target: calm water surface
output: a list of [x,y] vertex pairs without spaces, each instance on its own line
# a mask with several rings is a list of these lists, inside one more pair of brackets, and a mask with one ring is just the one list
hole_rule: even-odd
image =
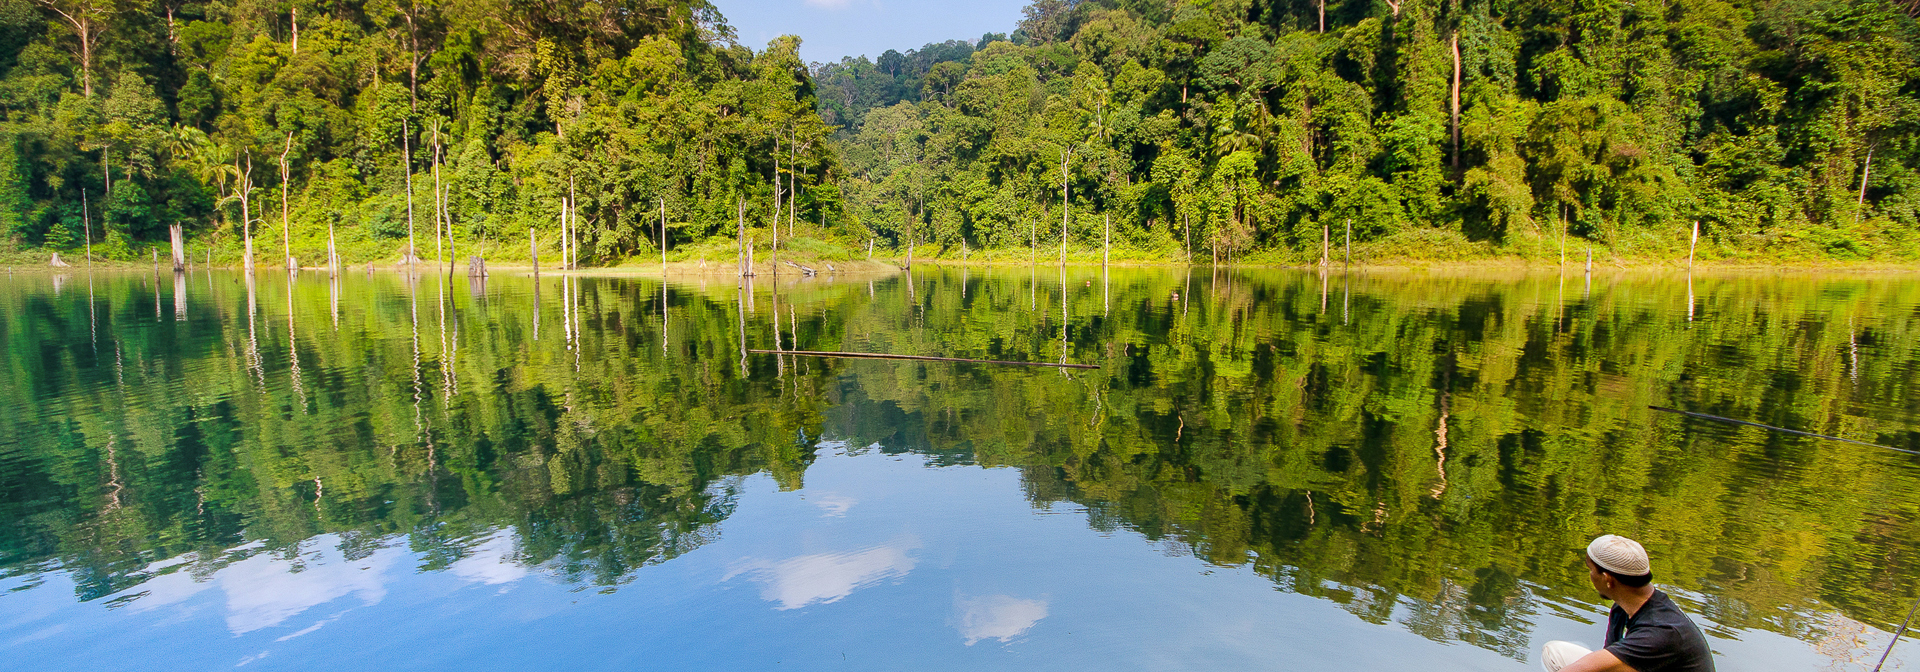
[[[661,282],[643,278],[466,278],[260,273],[14,275],[0,282],[0,651],[34,670],[152,669],[1046,669],[1529,670],[1544,639],[1600,640],[1604,612],[1572,550],[1605,531],[1636,536],[1650,547],[1659,581],[1708,629],[1723,670],[1870,670],[1920,584],[1920,457],[1682,418],[1647,409],[1666,405],[1920,450],[1920,280],[1894,276],[1459,276],[1041,268],[937,269],[884,278]],[[745,352],[783,347],[1099,365],[1097,370],[813,358]],[[1887,669],[1920,666],[1920,642],[1904,642]]]

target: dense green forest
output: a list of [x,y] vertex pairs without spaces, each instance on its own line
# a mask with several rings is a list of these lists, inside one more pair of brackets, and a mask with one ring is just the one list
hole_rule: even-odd
[[5,0],[0,13],[6,141],[0,167],[0,217],[16,244],[75,250],[91,228],[96,251],[111,257],[166,238],[168,223],[185,222],[196,252],[210,243],[231,262],[249,234],[263,263],[278,265],[284,240],[295,257],[323,265],[330,234],[351,260],[400,259],[410,239],[421,257],[434,258],[440,245],[525,258],[531,227],[545,249],[555,249],[564,207],[583,261],[602,261],[656,248],[661,221],[670,221],[669,244],[732,232],[743,211],[766,225],[777,174],[797,173],[817,183],[830,150],[807,98],[807,73],[788,38],[755,53],[736,44],[715,10],[704,2],[263,2],[211,3]]
[[[924,455],[934,464],[1016,468],[1034,506],[1067,503],[1097,529],[1126,533],[1214,565],[1251,567],[1285,590],[1335,602],[1372,623],[1401,622],[1419,635],[1527,656],[1534,615],[1593,598],[1571,550],[1604,530],[1634,535],[1653,548],[1662,585],[1702,596],[1688,607],[1728,634],[1752,627],[1817,641],[1833,611],[1890,630],[1912,603],[1920,566],[1915,458],[1888,451],[1688,420],[1647,410],[1649,403],[1675,406],[1919,449],[1910,361],[1920,344],[1914,285],[1856,278],[1678,281],[1480,280],[1124,270],[1109,285],[1092,270],[988,267],[852,282],[697,286],[602,278],[494,278],[488,287],[387,273],[247,282],[241,273],[32,277],[0,290],[0,405],[31,411],[0,416],[0,576],[71,571],[84,601],[119,593],[164,570],[208,574],[251,553],[283,553],[318,535],[336,535],[347,557],[404,542],[430,571],[444,568],[507,527],[518,537],[511,561],[572,583],[611,587],[724,533],[741,477],[765,473],[782,488],[801,488],[822,440]],[[774,357],[741,349],[787,347],[1099,364],[1090,371]]]
[[1707,258],[1915,259],[1920,248],[1920,4],[1911,0],[1678,0],[1649,4],[1584,0],[1351,1],[1038,0],[1011,32],[827,64],[803,64],[796,36],[749,48],[705,1],[517,2],[0,0],[0,224],[8,246],[130,256],[166,239],[168,224],[184,224],[190,249],[232,264],[255,238],[253,257],[277,265],[283,253],[318,264],[332,235],[351,262],[470,252],[523,260],[530,241],[556,251],[564,229],[587,265],[658,255],[661,239],[682,258],[734,255],[743,232],[761,250],[791,238],[802,253],[843,256],[873,240],[892,253],[922,245],[921,254],[1096,258],[1109,241],[1122,257],[1171,260],[1312,261],[1350,229],[1362,256],[1549,256],[1590,246],[1625,257],[1683,257],[1698,221]]

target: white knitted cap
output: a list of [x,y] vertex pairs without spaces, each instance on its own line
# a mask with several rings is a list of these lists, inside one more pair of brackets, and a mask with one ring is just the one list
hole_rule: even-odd
[[1586,549],[1586,556],[1603,569],[1625,576],[1643,576],[1651,574],[1650,561],[1645,549],[1638,542],[1621,536],[1608,534],[1595,538]]

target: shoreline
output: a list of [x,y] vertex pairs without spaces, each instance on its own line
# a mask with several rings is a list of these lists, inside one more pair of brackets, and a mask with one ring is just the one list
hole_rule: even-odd
[[[1152,269],[1203,268],[1225,270],[1267,270],[1385,272],[1561,272],[1572,275],[1588,274],[1585,262],[1529,259],[1524,257],[1441,260],[1412,257],[1375,259],[1349,265],[1337,261],[1323,266],[1317,263],[1238,262],[1229,264],[1185,263],[1174,260],[1123,259],[1107,262],[1070,254],[1065,266],[1077,268]],[[1777,273],[1920,274],[1920,261],[1709,260],[1696,262],[1690,270],[1684,261],[1612,259],[1594,264],[1591,273],[1695,272],[1717,274]],[[806,273],[787,264],[791,262],[813,268],[818,276],[848,275],[867,276],[889,275],[903,271],[902,258],[888,257],[869,260],[782,259],[778,270],[769,262],[755,260],[755,277],[784,276],[806,277]],[[68,267],[48,266],[49,253],[15,252],[0,261],[6,273],[39,274],[142,271],[170,272],[169,264],[154,265],[150,260],[127,261],[121,260],[68,261]],[[914,266],[993,268],[1056,267],[1063,265],[1057,256],[1036,260],[989,258],[916,257]],[[656,262],[584,267],[560,271],[544,263],[539,272],[543,275],[662,277],[662,265]],[[739,277],[733,258],[667,262],[664,275],[670,277]],[[510,261],[486,262],[489,273],[529,274],[534,266]],[[344,265],[343,271],[363,271],[369,266],[383,273],[405,271],[401,264],[389,262],[359,262]],[[280,267],[256,262],[255,273],[285,272]],[[421,274],[436,273],[446,267],[433,263],[420,263]],[[188,264],[187,272],[201,272],[210,267],[201,261]],[[242,268],[237,264],[212,264],[214,270],[238,271]],[[326,266],[301,266],[301,273],[326,272]],[[452,275],[466,277],[465,263],[455,263]]]

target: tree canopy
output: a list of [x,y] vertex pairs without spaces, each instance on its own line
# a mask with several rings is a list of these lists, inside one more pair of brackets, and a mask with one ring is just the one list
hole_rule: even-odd
[[164,239],[169,223],[230,262],[248,236],[266,241],[254,253],[320,258],[330,230],[351,260],[390,259],[438,234],[489,257],[524,255],[527,234],[553,249],[565,209],[583,261],[603,264],[668,248],[731,250],[742,230],[760,246],[782,237],[971,249],[1087,251],[1107,242],[1144,258],[1310,261],[1349,224],[1370,252],[1441,255],[1460,250],[1541,255],[1590,244],[1634,256],[1683,249],[1697,220],[1709,255],[1905,259],[1920,251],[1920,38],[1915,3],[1890,0],[1671,0],[1655,4],[1541,0],[1260,2],[1252,0],[1038,0],[1013,31],[832,63],[804,63],[792,35],[750,49],[704,0],[517,3],[495,0],[147,2],[124,0],[0,0],[0,226],[9,245],[127,256]]

